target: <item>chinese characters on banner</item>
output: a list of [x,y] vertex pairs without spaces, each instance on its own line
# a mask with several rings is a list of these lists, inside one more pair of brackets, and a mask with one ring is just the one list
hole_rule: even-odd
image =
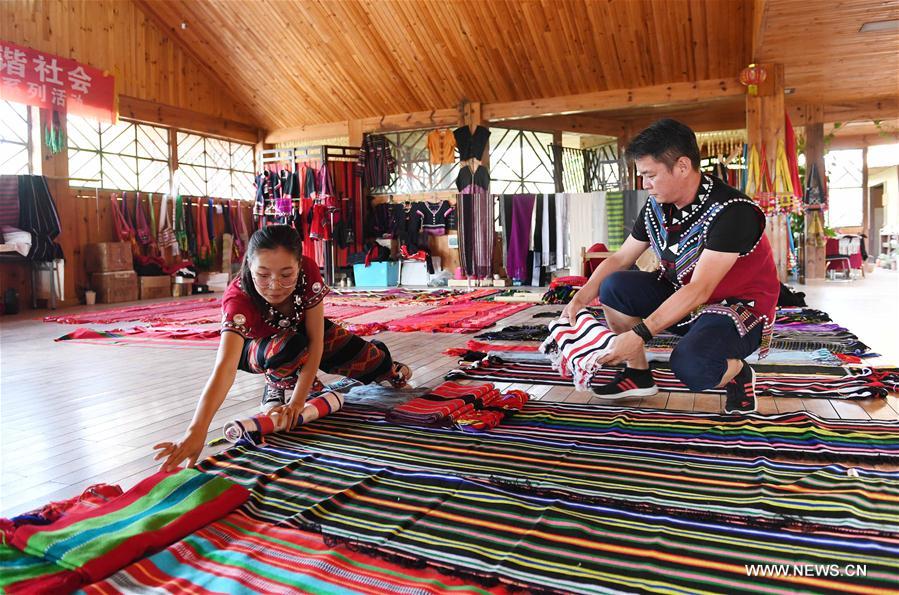
[[112,123],[117,120],[116,96],[113,76],[106,75],[101,71],[73,60],[52,55],[5,41],[0,40],[0,99],[23,103],[44,109],[60,111]]

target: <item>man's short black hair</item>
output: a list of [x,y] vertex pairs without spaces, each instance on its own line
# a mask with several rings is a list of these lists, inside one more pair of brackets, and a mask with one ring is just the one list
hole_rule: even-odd
[[670,171],[680,157],[686,156],[691,162],[694,169],[698,171],[700,167],[700,154],[695,134],[692,129],[680,122],[673,119],[663,119],[654,123],[644,130],[631,140],[626,149],[626,156],[630,161],[649,156],[657,161],[665,164]]

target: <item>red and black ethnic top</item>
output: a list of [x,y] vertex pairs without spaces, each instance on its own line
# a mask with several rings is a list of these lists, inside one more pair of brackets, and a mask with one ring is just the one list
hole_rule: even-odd
[[684,324],[704,313],[724,314],[733,319],[741,336],[758,324],[764,324],[760,356],[764,358],[771,338],[780,286],[770,244],[764,231],[766,220],[763,212],[750,198],[713,176],[703,175],[694,201],[681,210],[657,203],[653,196],[649,197],[634,226],[632,236],[641,241],[648,241],[660,261],[659,276],[679,288],[689,283],[704,248],[739,254],[737,261],[715,288],[707,303],[692,313]]
[[316,263],[307,257],[302,257],[301,268],[296,287],[293,294],[294,308],[293,316],[284,315],[273,307],[261,311],[242,288],[240,277],[231,282],[225,292],[222,301],[222,332],[229,331],[235,332],[247,339],[265,338],[282,332],[304,332],[305,312],[321,303],[330,290],[324,283]]

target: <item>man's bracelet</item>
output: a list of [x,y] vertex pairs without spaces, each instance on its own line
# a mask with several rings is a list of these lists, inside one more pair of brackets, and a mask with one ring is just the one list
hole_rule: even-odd
[[632,331],[636,333],[646,344],[653,339],[653,335],[643,321],[632,327]]

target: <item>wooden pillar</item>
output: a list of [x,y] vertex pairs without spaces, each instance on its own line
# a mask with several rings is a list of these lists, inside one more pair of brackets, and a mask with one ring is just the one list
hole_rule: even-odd
[[[746,100],[747,134],[750,147],[755,147],[761,157],[763,153],[770,176],[774,177],[776,155],[778,144],[784,142],[785,132],[784,68],[782,64],[773,63],[757,65],[766,72],[765,80],[760,84],[756,95],[747,94]],[[769,216],[766,228],[772,247],[779,277],[782,282],[786,280],[789,267],[788,250],[788,231],[786,216],[782,215]]]
[[[86,287],[87,280],[84,271],[82,249],[83,240],[80,236],[78,222],[81,215],[76,194],[70,187],[68,153],[66,148],[54,155],[49,155],[46,147],[41,140],[41,144],[35,147],[35,153],[42,156],[41,167],[56,205],[60,221],[61,232],[56,241],[61,245],[65,259],[63,266],[64,283],[63,292],[65,299],[58,304],[66,306],[79,304],[79,300],[76,294],[76,287]],[[49,120],[54,115],[50,110],[39,110],[38,122],[41,139]],[[59,113],[59,124],[64,131],[67,127],[66,113]]]
[[348,120],[348,142],[349,146],[360,147],[363,139],[363,124],[362,120]]
[[563,139],[563,135],[561,131],[553,131],[553,172],[555,187],[555,191],[558,193],[564,192],[563,165],[563,157],[564,151],[562,145]]
[[[805,220],[804,247],[804,278],[809,279],[824,279],[826,271],[825,250],[825,240],[821,234],[816,234],[811,232],[823,228],[823,211],[816,209],[806,211]],[[805,136],[806,176],[814,163],[822,180],[825,179],[823,113],[820,119],[815,119],[805,126]]]
[[869,214],[871,213],[870,202],[870,195],[868,186],[869,174],[867,162],[868,147],[866,146],[862,148],[862,207],[863,211],[862,232],[863,234],[868,235],[870,223]]
[[619,174],[620,186],[622,190],[633,190],[638,189],[637,178],[634,172],[632,164],[628,162],[625,156],[626,148],[635,134],[633,124],[628,121],[625,126],[623,135],[617,137],[617,143],[619,162]]

